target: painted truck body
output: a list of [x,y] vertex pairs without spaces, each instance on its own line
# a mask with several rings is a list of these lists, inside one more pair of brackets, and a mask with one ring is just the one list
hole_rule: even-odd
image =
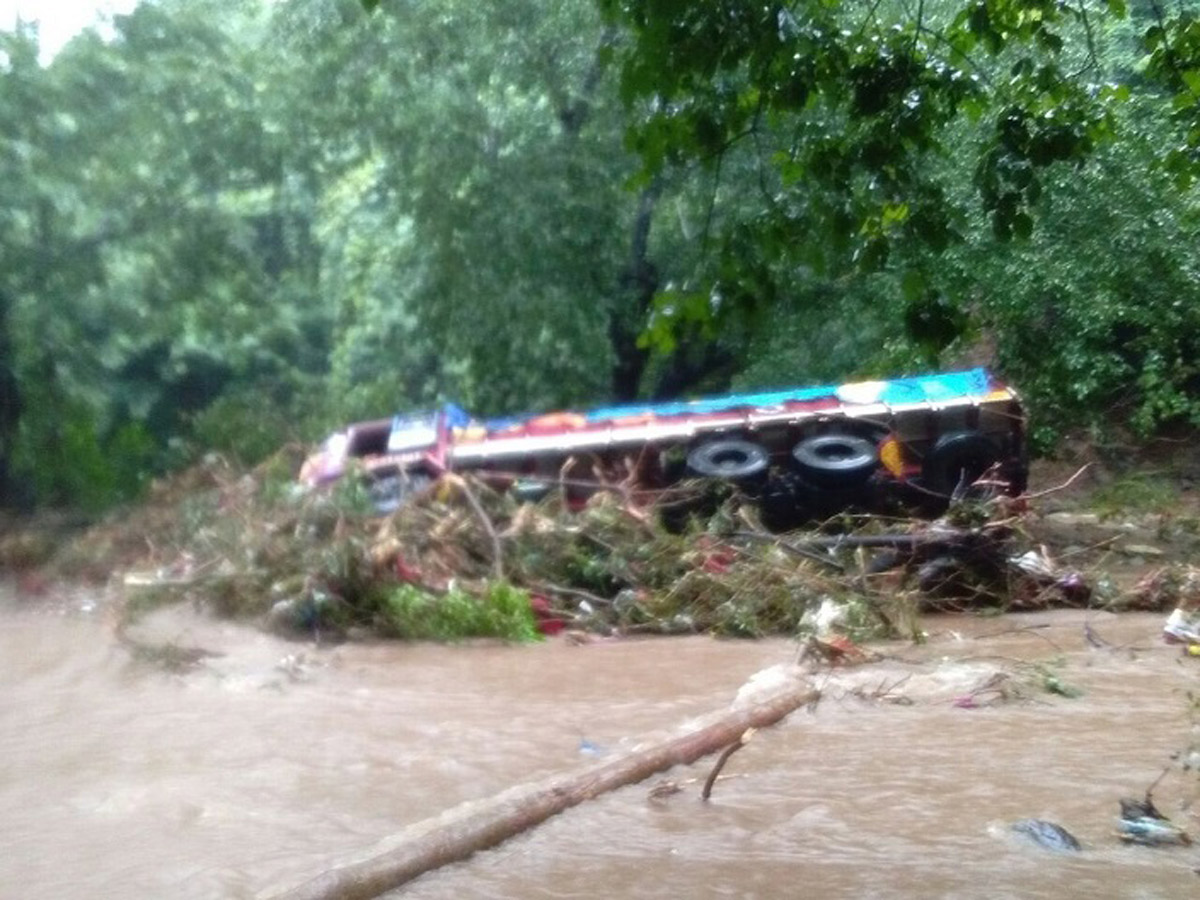
[[729,479],[763,492],[854,493],[900,485],[939,498],[985,474],[1013,494],[1025,489],[1025,414],[1017,392],[980,368],[914,377],[737,394],[666,403],[644,403],[477,421],[456,406],[355,424],[330,436],[302,468],[301,481],[308,485],[328,484],[353,468],[374,481],[424,479],[449,471],[472,471],[502,484],[518,481],[581,487],[591,482],[619,482],[649,489],[664,487],[688,475]]

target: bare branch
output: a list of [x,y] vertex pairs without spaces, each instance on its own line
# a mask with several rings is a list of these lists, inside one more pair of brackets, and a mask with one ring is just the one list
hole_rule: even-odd
[[1090,463],[1084,465],[1078,470],[1065,482],[1057,486],[1050,488],[1031,494],[1026,494],[1023,498],[1027,500],[1040,498],[1060,491],[1065,489],[1073,483],[1090,467]]
[[456,476],[453,481],[463,493],[476,516],[485,530],[492,544],[493,558],[493,575],[498,580],[503,580],[505,576],[503,561],[503,553],[501,540],[493,524],[487,515],[474,492],[465,479]]
[[740,736],[737,741],[730,745],[720,754],[703,787],[701,794],[701,800],[707,802],[709,799],[720,772],[730,757],[738,750],[747,744],[757,730],[752,727],[745,730]]

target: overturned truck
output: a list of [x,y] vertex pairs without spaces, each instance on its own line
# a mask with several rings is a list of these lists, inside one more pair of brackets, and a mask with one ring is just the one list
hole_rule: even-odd
[[308,486],[326,485],[353,472],[366,479],[376,506],[385,511],[395,507],[409,492],[450,471],[474,473],[495,486],[533,497],[560,488],[571,503],[581,503],[596,490],[614,486],[637,491],[661,491],[693,478],[733,484],[758,501],[768,523],[783,525],[800,516],[820,515],[849,506],[903,500],[937,508],[958,491],[983,480],[990,490],[1015,494],[1024,490],[1027,470],[1024,411],[1017,393],[983,368],[941,374],[730,395],[675,402],[634,404],[479,421],[455,405],[351,425],[329,436],[303,466],[299,478]]

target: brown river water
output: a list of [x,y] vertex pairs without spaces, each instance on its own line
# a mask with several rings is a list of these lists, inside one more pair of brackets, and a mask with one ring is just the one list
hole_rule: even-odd
[[[86,598],[32,606],[0,591],[0,899],[260,898],[372,852],[382,841],[447,808],[627,751],[648,738],[676,733],[696,716],[724,709],[753,674],[796,659],[795,643],[719,641],[701,637],[573,644],[559,638],[537,646],[353,644],[317,649],[181,610],[161,612],[143,626],[144,635],[218,653],[187,673],[173,674],[134,660]],[[817,674],[821,703],[761,732],[730,760],[710,802],[697,797],[712,760],[667,774],[685,790],[660,801],[648,795],[655,779],[589,801],[488,852],[422,877],[394,894],[413,898],[1200,897],[1200,847],[1149,848],[1121,845],[1114,836],[1119,797],[1140,795],[1194,736],[1184,692],[1200,688],[1200,661],[1160,642],[1161,615],[1070,611],[989,618],[927,618],[928,642],[875,647],[885,658],[865,667]],[[1173,770],[1154,791],[1155,803],[1179,824],[1199,833],[1197,777]],[[1013,835],[1008,823],[1031,816],[1060,823],[1085,845],[1077,855],[1052,853]],[[954,703],[999,673],[1025,696],[975,709]],[[1046,672],[1084,693],[1075,699],[1043,692],[1039,680]],[[1085,622],[1106,645],[1084,641]]]

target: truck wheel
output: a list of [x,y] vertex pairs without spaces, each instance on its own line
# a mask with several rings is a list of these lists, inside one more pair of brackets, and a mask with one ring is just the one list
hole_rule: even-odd
[[960,485],[968,487],[996,463],[1001,456],[995,443],[982,433],[974,431],[963,431],[946,434],[939,438],[925,459],[922,466],[922,480],[926,488],[949,499]]
[[723,439],[710,441],[698,446],[687,455],[687,466],[690,471],[698,476],[719,478],[738,482],[751,480],[767,472],[769,464],[768,452],[761,446],[753,442],[739,439]]
[[873,442],[860,436],[836,433],[809,436],[796,444],[791,453],[797,471],[816,486],[836,488],[855,487],[864,484],[879,465],[878,448]]

